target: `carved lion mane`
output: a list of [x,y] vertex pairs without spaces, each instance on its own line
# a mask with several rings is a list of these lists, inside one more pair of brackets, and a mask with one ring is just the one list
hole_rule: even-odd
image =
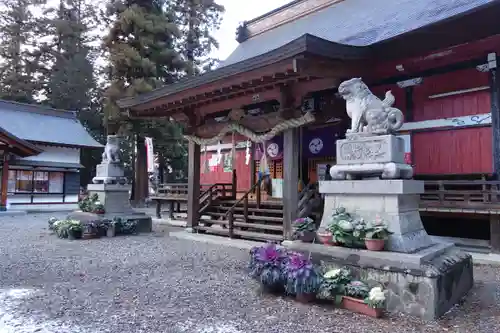
[[384,101],[373,94],[361,78],[354,78],[343,82],[339,85],[338,92],[346,101],[346,110],[351,120],[351,128],[347,133],[366,132],[376,134],[386,134],[400,128],[403,123],[403,114],[399,109],[391,107],[396,101],[390,90],[386,92]]

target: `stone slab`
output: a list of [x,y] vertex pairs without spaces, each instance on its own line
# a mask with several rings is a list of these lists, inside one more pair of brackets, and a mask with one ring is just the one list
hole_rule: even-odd
[[319,191],[323,194],[420,194],[424,193],[424,182],[415,180],[385,180],[375,179],[371,180],[365,179],[367,180],[343,180],[323,181],[319,181]]
[[[195,233],[191,228],[187,228],[183,231],[172,232],[168,234],[171,237],[184,240],[201,242],[211,244],[222,246],[226,246],[245,250],[249,250],[256,246],[262,246],[262,242],[246,240],[238,239],[232,239],[225,237],[203,234]],[[191,229],[191,231],[187,230],[187,229]]]
[[[294,241],[290,244],[285,242],[284,246],[311,256],[314,262],[333,268],[348,267],[355,277],[367,282],[370,287],[381,286],[387,290],[386,310],[390,312],[401,312],[427,320],[434,320],[447,312],[469,292],[473,285],[473,261],[470,255],[448,244],[442,245],[440,249],[427,257],[411,260],[403,264],[396,264],[394,260],[398,258],[402,259],[413,258],[420,254],[411,255],[405,254],[389,254],[389,259],[386,252],[375,252],[376,260],[372,257],[371,261],[362,250],[345,249],[352,253],[342,258],[337,258],[329,254],[330,251],[339,252],[339,250],[323,250],[317,247],[329,248],[323,245],[309,244],[296,245]],[[432,248],[425,251],[434,251]]]
[[404,164],[404,156],[405,152],[403,139],[393,135],[381,135],[377,136],[350,136],[348,139],[336,140],[336,165],[375,163],[399,163]]
[[349,262],[354,261],[361,266],[381,268],[388,267],[397,268],[401,270],[416,269],[420,268],[422,264],[431,260],[440,255],[447,250],[454,247],[454,244],[444,243],[435,244],[425,249],[412,254],[384,251],[379,252],[359,249],[354,249],[336,246],[325,246],[321,244],[310,244],[299,241],[283,241],[282,245],[287,248],[295,251],[304,252],[311,252]]

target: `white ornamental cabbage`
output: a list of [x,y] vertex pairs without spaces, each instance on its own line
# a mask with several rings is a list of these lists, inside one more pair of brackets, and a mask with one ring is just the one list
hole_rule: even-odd
[[340,274],[341,270],[342,269],[334,269],[330,270],[324,274],[324,278],[329,279],[333,279],[337,277]]
[[353,229],[354,228],[352,223],[348,221],[344,220],[342,220],[338,222],[338,226],[345,231],[352,231]]
[[385,301],[386,297],[385,296],[385,291],[383,291],[381,287],[375,287],[371,289],[369,293],[369,297],[368,297],[370,301],[378,303]]

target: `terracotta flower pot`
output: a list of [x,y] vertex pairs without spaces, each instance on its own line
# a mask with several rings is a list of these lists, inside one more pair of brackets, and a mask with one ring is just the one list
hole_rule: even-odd
[[336,245],[333,240],[332,235],[331,233],[318,233],[317,235],[320,240],[322,244],[331,246]]
[[354,298],[347,296],[343,296],[342,299],[341,307],[347,310],[362,314],[364,314],[374,318],[380,318],[383,313],[383,309],[379,308],[373,308],[368,305],[364,303],[364,300]]
[[367,249],[371,251],[382,251],[384,248],[385,244],[385,240],[383,239],[365,239],[365,244]]
[[297,294],[296,296],[296,300],[301,303],[309,303],[314,301],[316,296],[315,295],[314,293],[304,293],[300,294]]

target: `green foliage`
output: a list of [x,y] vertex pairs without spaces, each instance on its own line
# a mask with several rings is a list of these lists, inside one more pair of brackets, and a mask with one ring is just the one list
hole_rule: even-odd
[[[81,222],[77,220],[65,219],[67,220],[61,220],[53,221],[52,225],[52,230],[54,230],[56,234],[59,238],[80,238],[83,228]],[[50,226],[50,219],[49,224]]]
[[351,274],[349,270],[345,268],[340,269],[331,269],[324,273],[323,277],[319,291],[319,296],[324,299],[331,299],[340,300],[342,299],[337,297],[345,294],[346,285],[351,281]]
[[346,285],[345,288],[345,294],[348,296],[353,297],[359,299],[365,299],[368,295],[370,290],[367,284],[361,281],[352,281]]
[[[27,103],[32,103],[35,99],[35,94],[39,87],[36,77],[39,61],[38,57],[32,53],[32,49],[36,44],[37,37],[35,32],[38,21],[33,14],[34,7],[46,2],[42,0],[3,0],[0,6],[0,98]],[[26,46],[32,47],[29,49]]]
[[218,61],[217,59],[210,58],[209,55],[214,49],[218,48],[218,43],[211,33],[220,27],[222,16],[225,11],[224,7],[213,0],[175,0],[167,2],[167,10],[173,13],[178,27],[181,32],[180,38],[175,42],[179,49],[182,50],[182,55],[186,62],[186,73],[189,75],[196,75],[214,68]]
[[96,212],[103,213],[104,211],[104,206],[99,202],[99,198],[97,194],[92,194],[94,195],[87,196],[82,200],[78,203],[79,207],[82,212]]
[[334,211],[334,213],[331,218],[331,221],[327,229],[332,233],[334,242],[342,244],[348,247],[353,247],[358,248],[364,246],[364,241],[365,223],[362,219],[355,220],[342,206]]
[[389,231],[387,226],[379,219],[377,219],[377,220],[371,223],[366,227],[365,232],[365,238],[368,239],[378,239],[387,240],[389,236],[389,235],[393,233]]

